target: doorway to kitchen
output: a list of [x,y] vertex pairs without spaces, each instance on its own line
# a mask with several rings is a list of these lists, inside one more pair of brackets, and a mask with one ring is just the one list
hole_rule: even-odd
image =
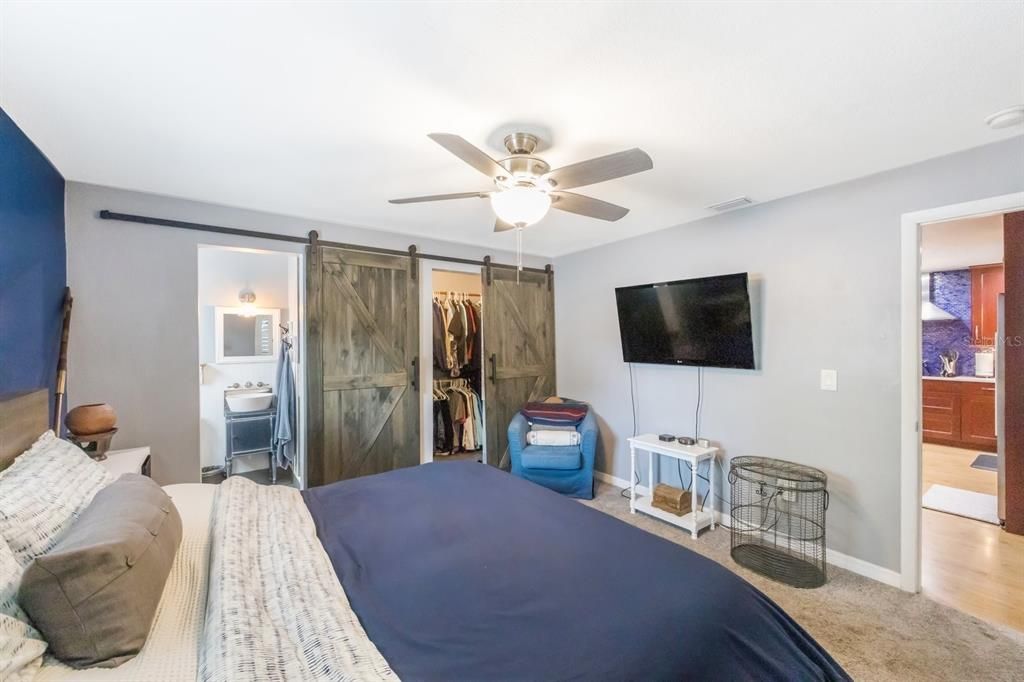
[[199,245],[198,252],[200,463],[203,482],[216,483],[236,474],[259,483],[302,487],[305,460],[304,407],[304,375],[301,359],[302,263],[300,254],[262,250]]
[[[1007,210],[1024,204],[1024,196],[1015,195],[919,214],[904,223],[904,252],[913,238],[914,269],[909,271],[909,258],[904,261],[905,297],[908,277],[914,277],[918,294],[910,320],[908,301],[904,300],[903,374],[904,430],[902,493],[902,586],[986,620],[1024,630],[1024,592],[1018,578],[1024,573],[1024,537],[1005,532],[1006,434],[1006,337],[1004,281],[1004,251],[1014,214]],[[909,358],[916,358],[916,371],[910,376]],[[908,349],[908,330],[915,345]]]

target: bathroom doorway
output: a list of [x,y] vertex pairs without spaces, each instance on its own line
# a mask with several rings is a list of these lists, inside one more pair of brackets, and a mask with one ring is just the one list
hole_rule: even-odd
[[421,394],[423,403],[422,426],[421,462],[453,462],[460,461],[487,462],[484,407],[482,327],[483,291],[480,267],[427,262],[422,265],[423,279],[421,293],[421,382],[425,389]]
[[259,483],[304,487],[305,449],[301,317],[303,306],[302,255],[296,253],[202,245],[198,249],[198,276],[200,448],[200,463],[203,483],[218,483],[228,476],[239,475]]

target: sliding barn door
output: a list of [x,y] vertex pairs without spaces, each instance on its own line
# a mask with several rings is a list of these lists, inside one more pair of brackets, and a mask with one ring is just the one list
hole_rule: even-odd
[[526,402],[541,400],[555,394],[554,302],[551,278],[546,273],[520,272],[518,283],[515,270],[492,268],[489,276],[484,273],[483,322],[485,365],[485,402],[487,446],[486,455],[488,464],[508,468],[508,450],[507,429],[511,420]]
[[335,248],[316,246],[309,248],[307,287],[308,397],[309,401],[308,482],[312,486],[419,464],[419,415],[416,366],[418,342],[418,296],[412,260],[407,257],[374,254]]

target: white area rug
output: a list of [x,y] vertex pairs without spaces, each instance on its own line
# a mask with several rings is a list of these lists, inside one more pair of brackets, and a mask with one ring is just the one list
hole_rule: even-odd
[[939,485],[932,485],[925,493],[922,498],[922,506],[926,508],[999,525],[997,501],[996,496]]

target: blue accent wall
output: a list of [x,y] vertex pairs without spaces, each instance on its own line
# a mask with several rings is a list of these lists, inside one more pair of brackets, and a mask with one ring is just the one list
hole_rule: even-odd
[[930,281],[932,301],[938,307],[955,316],[955,320],[932,320],[922,322],[922,356],[925,376],[939,376],[942,366],[938,354],[955,349],[959,354],[957,365],[957,375],[973,375],[975,370],[974,354],[978,349],[971,344],[971,272],[967,269],[953,271],[933,272]]
[[61,327],[63,294],[66,283],[66,250],[64,208],[65,182],[61,175],[4,111],[0,108],[0,393],[49,387],[53,393]]

